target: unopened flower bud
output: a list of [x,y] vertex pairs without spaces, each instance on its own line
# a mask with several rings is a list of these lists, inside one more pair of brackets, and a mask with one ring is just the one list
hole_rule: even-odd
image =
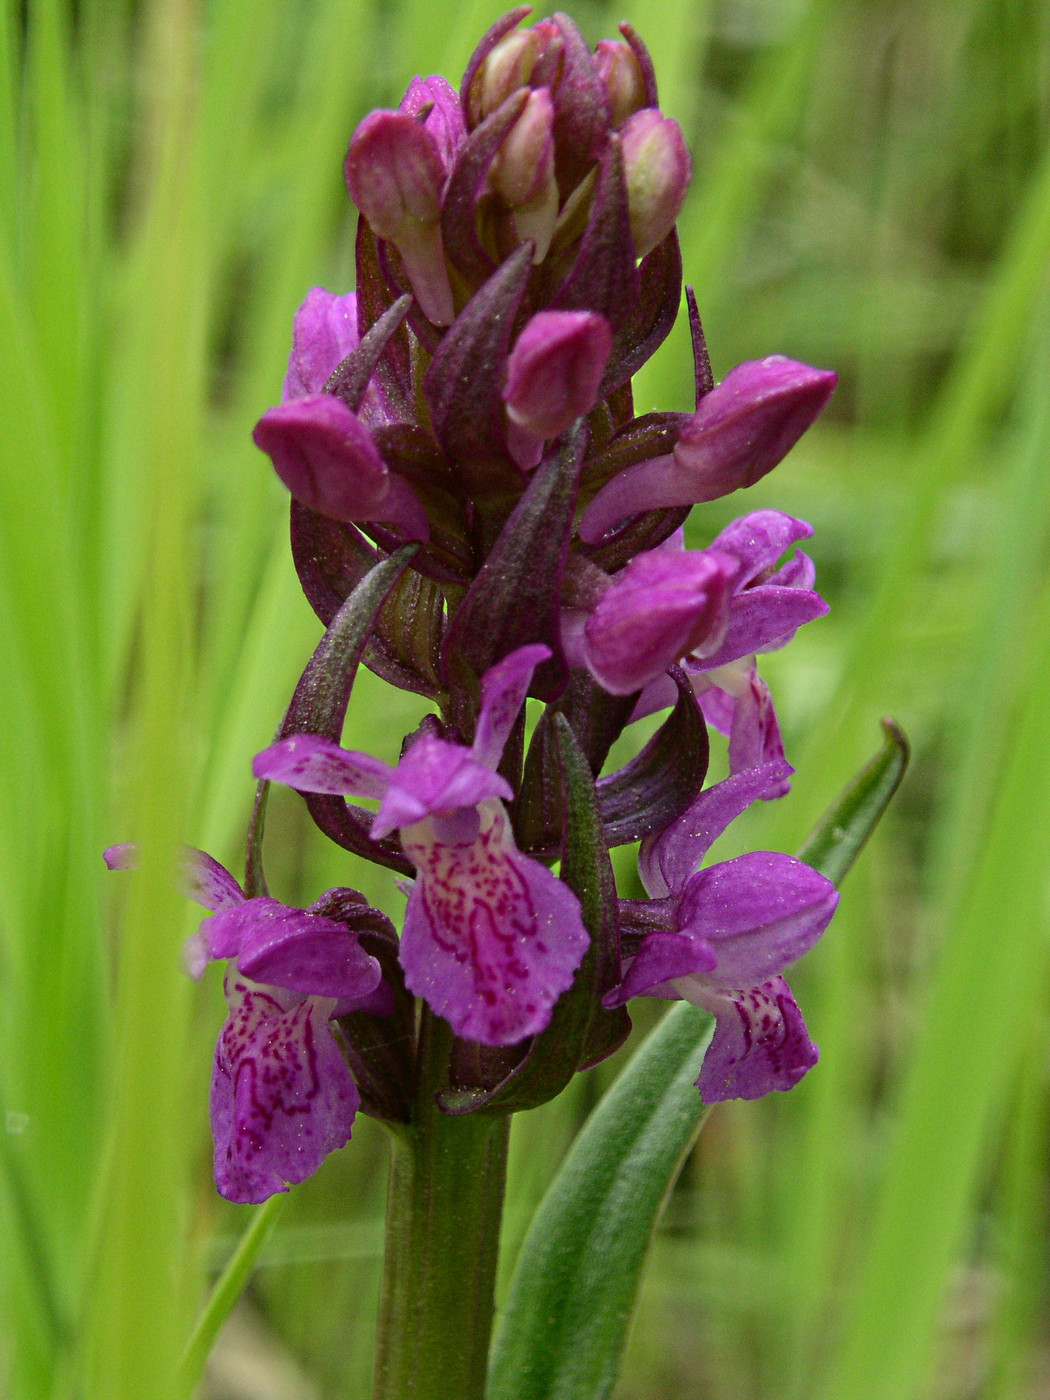
[[494,111],[517,89],[528,84],[541,48],[541,37],[535,29],[514,30],[505,36],[492,50],[481,64],[471,83],[468,99],[468,108],[471,125],[475,126]]
[[604,689],[614,694],[632,694],[663,674],[667,667],[691,653],[715,650],[726,631],[731,584],[740,566],[732,556],[714,551],[679,552],[659,548],[636,556],[613,582],[586,623],[583,636],[585,664]]
[[513,213],[516,232],[520,241],[531,237],[535,245],[534,261],[539,262],[546,256],[558,217],[559,192],[555,176],[553,128],[554,110],[549,91],[543,88],[530,93],[521,114],[497,153],[488,175],[488,184]]
[[682,206],[691,175],[691,161],[678,123],[662,115],[658,109],[650,107],[637,112],[627,120],[621,131],[625,177],[628,191],[631,232],[637,258],[642,258],[671,232]]
[[536,314],[524,328],[508,358],[507,380],[503,392],[510,427],[509,444],[513,457],[525,470],[537,465],[543,440],[554,438],[595,407],[600,382],[612,348],[612,332],[607,320],[597,313],[581,311],[545,311]]
[[429,533],[425,513],[409,485],[389,471],[364,424],[338,399],[328,394],[313,394],[283,403],[265,412],[253,431],[254,443],[271,458],[278,476],[298,502],[321,514],[342,521],[379,520],[400,525],[412,538],[425,539]]
[[629,45],[621,41],[601,40],[595,48],[595,63],[609,94],[613,128],[619,128],[635,113],[647,106],[647,94],[644,76],[638,61]]
[[778,464],[825,407],[838,380],[835,372],[816,369],[781,355],[737,365],[702,401],[684,427],[672,453],[628,467],[601,489],[585,512],[580,525],[581,539],[593,543],[619,521],[650,510],[708,502],[755,483]]
[[345,164],[345,175],[351,198],[378,237],[393,243],[401,254],[413,291],[425,315],[436,325],[449,325],[454,318],[454,307],[444,259],[440,228],[441,198],[445,174],[437,144],[417,119],[404,112],[375,111],[363,120],[352,137]]

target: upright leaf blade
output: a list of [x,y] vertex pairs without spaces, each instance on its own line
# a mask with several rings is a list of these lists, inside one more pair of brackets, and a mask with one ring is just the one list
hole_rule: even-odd
[[[614,1386],[647,1251],[664,1201],[708,1111],[694,1085],[714,1025],[710,1015],[684,1002],[669,1011],[592,1114],[538,1208],[522,1246],[490,1362],[489,1400],[604,1400]],[[841,881],[882,815],[904,772],[908,746],[898,728],[886,724],[886,742],[873,761],[851,782],[806,843],[803,851],[820,872]]]

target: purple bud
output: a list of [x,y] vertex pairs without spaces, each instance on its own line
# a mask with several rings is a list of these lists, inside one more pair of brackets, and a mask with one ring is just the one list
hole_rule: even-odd
[[289,400],[320,392],[333,370],[356,347],[358,340],[356,294],[335,295],[320,287],[314,287],[294,314],[293,341],[283,391],[283,399]]
[[838,381],[834,371],[819,370],[783,356],[775,355],[736,366],[704,400],[683,429],[673,453],[678,465],[696,474],[705,494],[690,498],[694,501],[715,499],[742,487],[751,486],[779,463],[826,406]]
[[740,565],[733,557],[712,551],[678,552],[659,549],[636,556],[609,587],[584,627],[584,653],[588,668],[606,691],[624,696],[642,688],[687,654],[712,650],[718,647],[727,627],[730,588]]
[[458,95],[448,82],[437,74],[425,78],[417,77],[412,80],[397,110],[418,119],[419,112],[431,108],[422,124],[424,129],[433,140],[446,173],[450,169],[457,150],[467,134]]
[[691,175],[691,162],[679,124],[651,107],[637,112],[627,120],[620,133],[623,144],[623,155],[630,213],[631,231],[636,257],[642,258],[670,233],[681,209]]
[[377,520],[400,524],[412,538],[427,538],[428,530],[425,514],[409,485],[389,472],[367,429],[350,409],[333,395],[314,394],[282,404],[265,412],[252,433],[257,446],[270,456],[278,476],[296,499],[318,513],[340,521]]
[[517,89],[528,84],[541,49],[542,35],[535,29],[513,30],[494,46],[475,73],[471,81],[467,98],[469,119],[472,127],[478,124],[495,110]]
[[549,91],[543,88],[531,92],[520,115],[501,146],[488,172],[488,184],[514,214],[515,226],[519,239],[532,238],[536,246],[532,260],[539,262],[546,256],[558,217],[559,192],[555,177],[553,128],[554,110]]
[[612,331],[606,319],[597,313],[581,311],[544,311],[534,315],[524,328],[508,358],[507,379],[503,394],[510,424],[519,431],[520,442],[511,442],[515,457],[523,467],[535,466],[538,456],[523,462],[518,455],[530,457],[529,444],[556,437],[578,419],[591,411],[597,402],[599,385],[612,348]]
[[837,383],[837,376],[779,355],[738,365],[702,401],[683,428],[673,453],[636,464],[612,479],[599,491],[581,518],[580,535],[585,542],[595,543],[617,522],[648,511],[715,500],[754,483],[778,464],[825,407]]
[[351,198],[378,237],[393,243],[401,254],[413,291],[425,315],[436,325],[449,325],[455,315],[444,259],[440,228],[441,198],[445,174],[437,144],[422,125],[406,112],[380,111],[367,115],[352,136],[345,164],[345,176]]
[[621,127],[628,118],[648,105],[648,100],[645,79],[638,61],[629,45],[621,41],[601,40],[595,48],[595,64],[609,94],[614,129]]

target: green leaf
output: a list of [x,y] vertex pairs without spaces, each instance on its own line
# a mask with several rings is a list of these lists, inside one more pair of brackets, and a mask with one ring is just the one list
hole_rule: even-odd
[[908,740],[893,719],[882,720],[884,744],[867,766],[863,768],[818,822],[798,853],[798,857],[815,868],[838,885],[857,858],[903,778],[910,756]]
[[[521,1249],[490,1363],[489,1400],[603,1400],[614,1386],[647,1251],[664,1202],[707,1114],[694,1084],[714,1026],[710,1015],[684,1001],[667,1013],[592,1114],[536,1212]],[[837,884],[852,865],[900,782],[907,762],[907,742],[896,726],[886,721],[884,747],[843,792],[803,847],[803,857]]]
[[255,1210],[248,1226],[215,1284],[188,1342],[180,1362],[177,1379],[177,1393],[181,1396],[189,1396],[200,1379],[207,1359],[223,1325],[247,1284],[262,1249],[269,1237],[287,1199],[287,1195],[275,1194]]

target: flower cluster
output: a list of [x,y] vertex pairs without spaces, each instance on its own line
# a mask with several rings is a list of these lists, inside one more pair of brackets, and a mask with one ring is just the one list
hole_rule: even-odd
[[[477,46],[457,94],[441,77],[415,78],[397,110],[372,112],[351,136],[344,175],[358,214],[355,293],[310,292],[297,314],[282,402],[262,415],[253,435],[291,495],[291,549],[305,594],[327,630],[272,746],[255,758],[255,776],[302,792],[317,826],[348,851],[406,876],[408,899],[401,937],[353,891],[331,891],[305,912],[268,897],[256,863],[247,894],[202,854],[193,857],[195,895],[213,911],[191,944],[191,969],[225,957],[230,1013],[217,1047],[212,1103],[218,1187],[233,1200],[256,1201],[305,1176],[348,1137],[355,1108],[401,1122],[412,1118],[420,1002],[451,1029],[440,1103],[448,1112],[507,1111],[541,1102],[622,1043],[630,1024],[623,1004],[636,995],[687,997],[712,1011],[717,1027],[697,1083],[706,1102],[790,1088],[817,1058],[782,971],[818,939],[836,907],[831,883],[795,859],[761,852],[700,869],[709,845],[751,801],[782,796],[790,778],[772,700],[755,661],[825,611],[807,555],[789,550],[812,532],[806,523],[769,509],[743,515],[701,549],[686,549],[681,528],[691,508],[751,485],[778,464],[828,402],[836,376],[777,355],[738,366],[715,385],[694,300],[688,296],[696,369],[696,410],[634,415],[630,380],[666,337],[680,309],[683,271],[675,228],[691,167],[680,127],[660,112],[651,58],[630,25],[592,51],[564,14],[523,29],[525,6],[503,17]],[[392,766],[338,744],[359,660],[390,683],[428,697],[435,707]],[[625,769],[603,773],[612,743],[636,718],[668,709],[654,737]],[[640,840],[645,901],[618,899],[608,849]],[[729,777],[705,789],[708,722],[729,737]],[[527,741],[526,696],[544,706]]]

